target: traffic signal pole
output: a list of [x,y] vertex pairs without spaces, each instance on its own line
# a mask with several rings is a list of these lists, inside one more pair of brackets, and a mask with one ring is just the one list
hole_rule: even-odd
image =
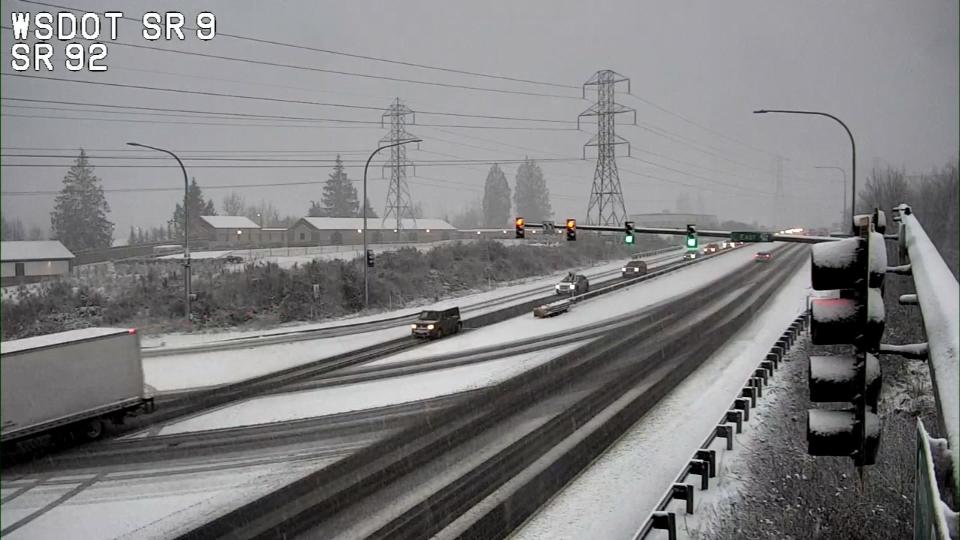
[[[696,229],[696,233],[698,237],[724,238],[734,241],[750,243],[765,242],[781,242],[814,244],[841,240],[841,238],[831,237],[798,235],[759,231],[741,231],[707,230]],[[687,229],[640,227],[633,227],[633,233],[685,236],[689,233]],[[625,226],[619,226],[583,225],[575,222],[575,229],[578,230],[625,233]],[[526,228],[545,228],[543,223],[523,222]]]

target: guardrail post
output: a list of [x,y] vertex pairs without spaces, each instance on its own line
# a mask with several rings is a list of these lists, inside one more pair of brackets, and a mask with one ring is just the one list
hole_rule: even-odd
[[781,357],[785,355],[789,350],[789,346],[785,340],[782,338],[776,342],[775,346],[780,348]]
[[774,368],[778,368],[779,366],[779,356],[773,352],[771,352],[766,355],[766,361],[767,361],[771,362]]
[[676,540],[677,536],[676,531],[676,518],[674,512],[654,512],[652,516],[652,525],[654,529],[664,530],[668,530],[668,540]]
[[768,373],[768,377],[772,377],[775,369],[774,362],[769,360],[765,360],[760,363],[760,367]]
[[751,377],[749,381],[750,385],[749,389],[752,388],[758,398],[762,397],[762,389],[763,383],[761,377]]
[[757,392],[755,388],[748,386],[749,387],[744,387],[741,393],[742,397],[750,399],[751,406],[755,408],[757,404]]
[[682,484],[676,483],[672,485],[671,492],[671,497],[674,499],[683,499],[686,503],[686,509],[685,507],[686,514],[694,514],[694,492],[692,484]]
[[709,490],[709,476],[710,468],[709,463],[703,460],[696,459],[692,459],[689,465],[690,469],[690,473],[700,475],[701,480],[701,484],[700,486],[701,490]]
[[742,433],[743,411],[735,409],[733,410],[729,410],[726,412],[725,419],[727,422],[731,422],[736,424],[736,433]]
[[778,346],[775,346],[771,348],[771,353],[775,355],[776,355],[778,361],[784,361],[784,356],[785,352],[784,349]]
[[696,450],[695,458],[708,462],[710,466],[710,477],[716,477],[716,451],[711,449],[701,449]]
[[726,448],[729,452],[733,450],[733,438],[734,436],[733,429],[730,425],[726,424],[720,424],[715,427],[717,437],[721,437],[726,439]]
[[761,367],[754,370],[754,377],[762,379],[764,384],[769,384],[769,375],[767,370]]
[[734,408],[743,411],[743,421],[749,421],[751,403],[750,399],[745,397],[741,397],[736,399],[734,403]]

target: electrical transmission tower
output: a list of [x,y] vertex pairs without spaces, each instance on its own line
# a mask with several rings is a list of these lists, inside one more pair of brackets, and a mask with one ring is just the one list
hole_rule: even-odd
[[630,143],[615,133],[615,119],[617,114],[632,112],[634,126],[636,122],[636,110],[615,102],[615,84],[626,81],[628,94],[631,88],[629,79],[611,70],[602,70],[595,73],[583,86],[583,97],[586,98],[587,86],[597,86],[597,102],[578,116],[578,129],[581,117],[590,116],[597,116],[597,134],[584,145],[584,159],[586,159],[586,147],[597,146],[597,160],[594,179],[587,212],[587,224],[604,225],[622,225],[627,216],[616,161],[615,146],[622,144],[627,144],[627,155],[630,156]]
[[[406,158],[405,145],[399,145],[391,148],[389,157],[382,167],[390,169],[390,178],[385,210],[382,221],[383,226],[392,216],[395,220],[395,228],[398,235],[403,228],[403,218],[410,218],[416,220],[412,214],[411,198],[406,181],[406,166],[414,166]],[[380,140],[381,144],[396,143],[416,137],[406,131],[407,115],[411,117],[410,124],[415,124],[415,113],[396,97],[382,117],[381,122],[383,127],[389,120],[389,132]]]

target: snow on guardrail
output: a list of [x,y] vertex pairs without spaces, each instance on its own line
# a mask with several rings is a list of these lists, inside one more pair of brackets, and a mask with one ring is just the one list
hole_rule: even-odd
[[929,348],[929,365],[936,398],[950,449],[952,464],[954,498],[960,500],[960,383],[960,303],[960,286],[934,245],[928,237],[919,222],[912,214],[909,205],[900,205],[900,243],[906,250],[910,263]]

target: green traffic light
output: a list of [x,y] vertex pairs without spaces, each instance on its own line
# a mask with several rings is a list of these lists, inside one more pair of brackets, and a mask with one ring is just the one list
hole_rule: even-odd
[[696,248],[697,246],[697,241],[696,237],[692,236],[688,236],[686,240],[686,246],[689,248]]
[[626,235],[624,240],[626,245],[627,244],[631,244],[630,245],[634,244],[634,236],[631,234],[627,234],[629,235]]

